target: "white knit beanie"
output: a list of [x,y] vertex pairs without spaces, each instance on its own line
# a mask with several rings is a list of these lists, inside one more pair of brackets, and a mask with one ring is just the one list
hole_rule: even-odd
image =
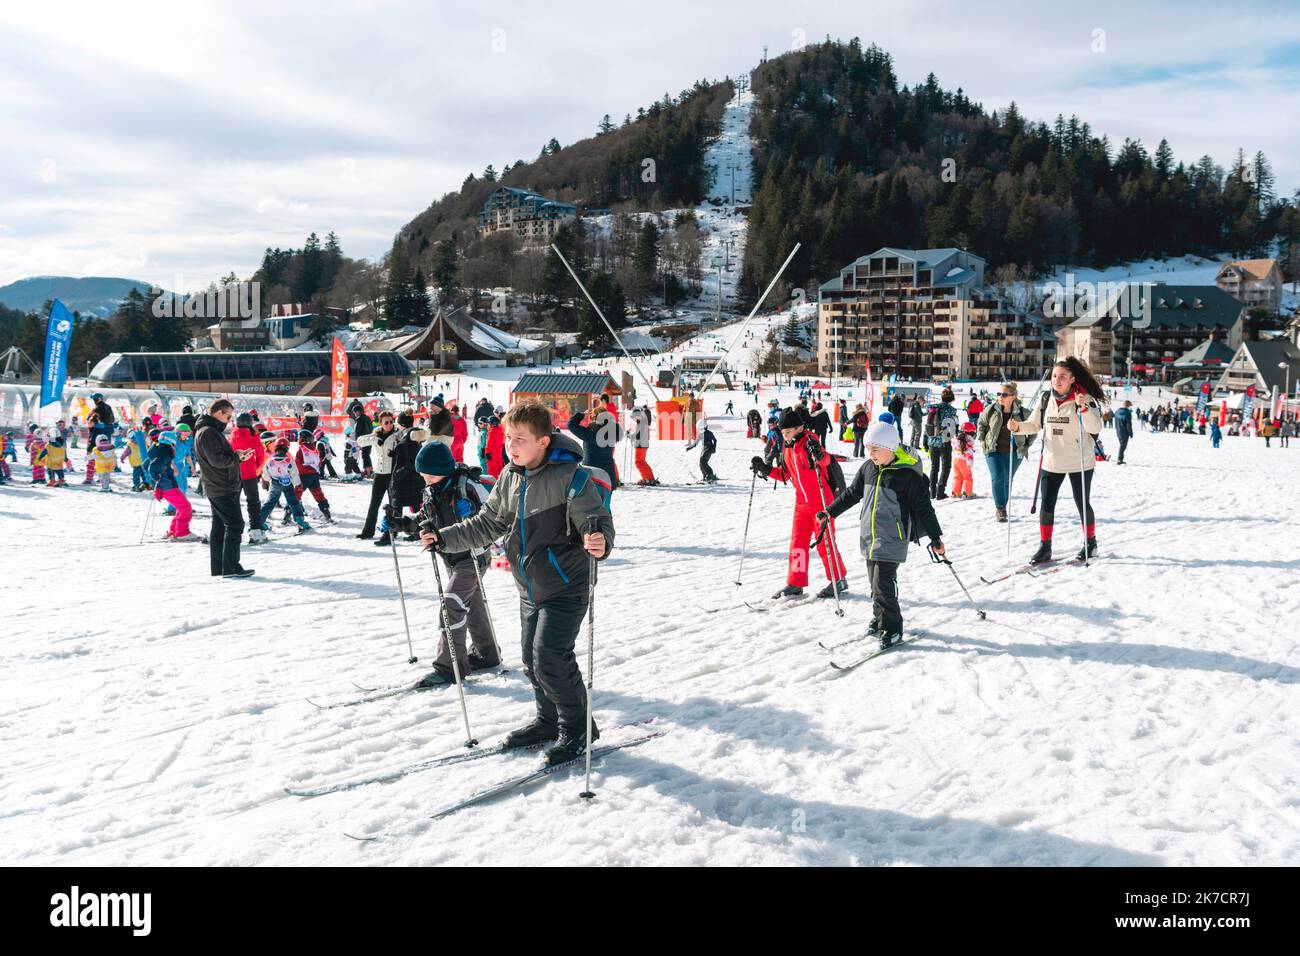
[[864,444],[893,450],[899,445],[899,436],[896,426],[889,423],[877,421],[868,428],[864,437]]

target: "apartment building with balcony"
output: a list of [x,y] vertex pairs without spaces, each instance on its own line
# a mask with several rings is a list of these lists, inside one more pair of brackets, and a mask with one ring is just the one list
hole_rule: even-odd
[[818,302],[818,364],[822,375],[855,374],[869,358],[875,376],[894,373],[903,378],[923,381],[992,380],[1004,375],[1019,379],[1037,378],[1055,346],[1038,319],[1019,314],[984,289],[984,259],[958,248],[912,250],[884,247],[841,268],[837,277],[820,286]]
[[506,230],[511,231],[524,245],[549,242],[561,225],[577,216],[577,206],[548,199],[531,190],[502,186],[491,193],[477,217],[479,233],[483,236]]

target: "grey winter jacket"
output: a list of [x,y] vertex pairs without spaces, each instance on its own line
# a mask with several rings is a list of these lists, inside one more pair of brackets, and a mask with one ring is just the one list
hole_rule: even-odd
[[605,536],[607,547],[601,561],[611,553],[614,540],[614,524],[598,490],[592,471],[581,465],[582,447],[575,441],[557,432],[552,435],[549,455],[538,468],[529,471],[510,463],[500,474],[487,501],[478,514],[462,522],[439,530],[448,552],[481,548],[505,535],[505,547],[521,596],[536,605],[562,593],[585,593],[588,585],[588,555],[583,546],[583,535],[592,525]]
[[854,480],[826,509],[835,518],[861,501],[860,545],[865,560],[872,561],[905,562],[910,541],[919,541],[919,531],[924,530],[933,543],[941,539],[941,531],[929,497],[929,485],[920,461],[920,453],[906,445],[899,445],[892,462],[881,468],[868,458],[859,470]]

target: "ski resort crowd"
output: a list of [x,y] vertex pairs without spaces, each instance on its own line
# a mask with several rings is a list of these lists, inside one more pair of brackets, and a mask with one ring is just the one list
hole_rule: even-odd
[[[505,738],[506,748],[551,745],[546,759],[553,765],[573,760],[600,736],[573,648],[594,597],[597,568],[615,544],[612,498],[622,485],[615,450],[627,438],[642,488],[660,485],[648,458],[655,415],[646,404],[620,413],[612,398],[564,417],[537,401],[520,401],[507,410],[482,397],[472,411],[437,394],[422,408],[385,409],[372,416],[358,399],[349,403],[339,456],[310,402],[292,428],[275,429],[219,398],[200,416],[187,406],[174,423],[156,416],[120,425],[100,394],[88,424],[84,482],[111,493],[119,473],[171,518],[162,541],[208,543],[211,575],[236,579],[255,573],[241,563],[241,544],[260,545],[277,526],[310,533],[313,520],[328,524],[335,519],[324,481],[369,481],[370,492],[358,538],[391,549],[396,567],[398,540],[412,541],[432,553],[439,594],[439,648],[433,666],[417,687],[456,686],[463,707],[465,678],[501,666],[501,653],[483,590],[483,573],[493,564],[510,568],[519,593],[523,668],[535,694],[535,717]],[[785,584],[770,598],[773,605],[822,600],[840,601],[853,584],[836,523],[852,509],[858,512],[857,542],[873,604],[867,633],[883,652],[906,640],[899,569],[924,536],[929,559],[952,566],[937,507],[947,499],[973,499],[977,457],[986,461],[995,521],[1005,522],[1015,476],[1039,445],[1034,498],[1039,544],[1025,568],[1052,563],[1058,500],[1067,481],[1084,544],[1073,560],[1084,564],[1098,554],[1093,482],[1103,427],[1115,429],[1121,464],[1136,421],[1154,430],[1192,427],[1186,410],[1135,411],[1129,401],[1111,410],[1101,385],[1082,361],[1058,360],[1032,396],[1023,397],[1014,381],[969,398],[959,410],[953,389],[944,387],[935,403],[896,390],[874,422],[869,407],[833,406],[839,431],[816,389],[786,408],[774,399],[743,414],[748,439],[762,443],[752,458],[746,537],[758,479],[788,486],[793,493]],[[35,482],[64,487],[77,432],[60,421],[54,429],[29,428],[24,442]],[[698,467],[704,485],[719,481],[710,464],[719,442],[708,418],[696,411],[687,451],[699,450]],[[210,507],[211,526],[206,540],[192,530],[191,482]],[[827,449],[834,435],[863,462],[849,481],[843,467],[851,458]],[[809,597],[814,550],[826,583]],[[12,441],[6,436],[5,457],[15,457]]]

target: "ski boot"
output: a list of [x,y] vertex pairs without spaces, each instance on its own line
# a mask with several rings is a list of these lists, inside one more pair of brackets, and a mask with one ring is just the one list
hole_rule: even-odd
[[1029,562],[1032,566],[1045,563],[1052,561],[1052,545],[1050,540],[1041,542],[1038,549],[1031,558]]
[[788,585],[776,593],[772,597],[775,601],[787,597],[801,597],[804,593],[804,588],[798,586]]
[[288,526],[293,520],[292,512],[290,510],[286,509],[282,517],[281,526]]
[[455,684],[454,675],[443,671],[435,667],[431,672],[423,677],[415,686],[419,688],[433,688],[445,686],[451,686]]
[[373,541],[374,546],[379,547],[386,547],[390,546],[392,539],[391,533],[388,531],[384,531],[380,536]]
[[328,501],[321,501],[319,506],[324,522],[328,524],[333,523],[333,521]]
[[835,596],[837,589],[839,594],[844,594],[847,590],[847,583],[846,579],[841,579],[837,582],[829,583],[822,589],[818,592],[817,597],[821,599],[832,598]]
[[524,727],[508,732],[501,745],[504,750],[537,746],[557,739],[559,735],[558,729],[551,725],[545,724],[539,720],[535,720]]
[[490,651],[486,656],[481,656],[474,653],[468,654],[468,668],[470,673],[473,673],[494,668],[499,667],[501,663],[495,652]]
[[[556,743],[545,752],[544,763],[548,766],[555,766],[566,763],[584,756],[587,746],[586,728],[585,724],[580,728],[570,731],[562,729]],[[598,740],[601,734],[593,719],[592,726],[592,741]]]
[[879,635],[879,646],[881,650],[886,650],[902,642],[904,633],[900,630],[894,631],[886,631],[882,630]]
[[996,507],[996,518],[999,523],[1006,523],[1008,519],[1007,512],[1005,507]]
[[1081,562],[1096,557],[1098,549],[1096,537],[1088,537],[1086,543],[1086,548],[1081,548],[1076,556],[1076,560]]

